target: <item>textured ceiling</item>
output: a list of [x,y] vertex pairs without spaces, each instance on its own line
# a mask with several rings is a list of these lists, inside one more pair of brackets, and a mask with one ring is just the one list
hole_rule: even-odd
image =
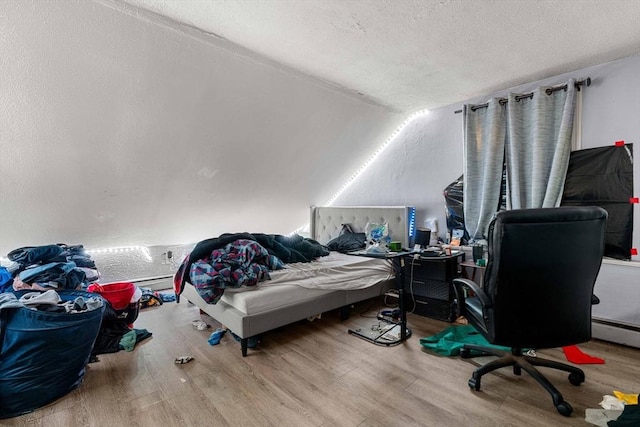
[[193,1],[187,0],[125,0],[130,4],[226,39],[270,59],[354,92],[399,111],[408,112],[451,104],[528,82],[640,53],[640,0],[560,0],[538,1],[512,0],[490,1],[418,0],[232,0]]

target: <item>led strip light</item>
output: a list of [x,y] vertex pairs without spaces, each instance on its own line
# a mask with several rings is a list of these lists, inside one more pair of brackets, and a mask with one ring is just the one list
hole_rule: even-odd
[[429,110],[421,110],[408,116],[404,121],[370,157],[347,181],[333,196],[330,200],[325,203],[325,206],[331,206],[344,191],[362,174],[395,139],[404,129],[409,123],[416,119],[429,113]]
[[[395,139],[412,121],[418,118],[429,114],[429,110],[424,109],[414,113],[407,117],[403,122],[387,139],[371,156],[347,181],[325,204],[324,206],[331,206],[344,191],[362,174]],[[309,229],[309,224],[307,223],[290,233],[290,235],[297,234]],[[413,212],[414,217],[411,226],[411,235],[413,235],[413,231],[415,218],[415,212]]]
[[146,260],[150,262],[154,259],[151,257],[149,249],[145,246],[123,246],[121,247],[102,248],[96,249],[92,249],[86,250],[87,253],[92,254],[116,253],[131,252],[136,251],[143,255]]

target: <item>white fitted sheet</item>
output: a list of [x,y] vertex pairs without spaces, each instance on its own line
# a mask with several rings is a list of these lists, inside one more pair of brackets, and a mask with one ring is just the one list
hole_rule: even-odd
[[393,268],[389,260],[347,255],[332,251],[328,256],[319,258],[313,262],[288,264],[286,269],[271,272],[271,280],[261,282],[256,287],[226,288],[220,302],[230,305],[247,314],[254,314],[288,306],[295,303],[311,300],[322,294],[347,290],[364,289],[390,279],[393,275]]

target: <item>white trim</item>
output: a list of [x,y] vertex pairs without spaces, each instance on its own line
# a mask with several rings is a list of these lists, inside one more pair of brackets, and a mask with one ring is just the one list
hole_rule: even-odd
[[602,262],[605,264],[615,265],[629,267],[633,267],[640,268],[640,261],[630,260],[632,261],[627,261],[614,259],[604,258]]

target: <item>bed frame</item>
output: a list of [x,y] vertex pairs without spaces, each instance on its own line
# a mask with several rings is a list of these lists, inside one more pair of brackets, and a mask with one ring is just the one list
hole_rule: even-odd
[[[241,349],[243,357],[247,355],[248,339],[264,332],[314,316],[321,313],[345,307],[358,302],[381,295],[393,286],[393,279],[365,289],[351,290],[338,290],[284,307],[251,315],[245,313],[221,300],[216,304],[207,304],[198,294],[194,287],[187,283],[184,288],[181,300],[186,300],[228,328],[241,338]],[[401,241],[403,249],[413,247],[415,209],[411,207],[394,206],[392,207],[311,207],[310,236],[321,244],[325,244],[339,235],[343,224],[350,224],[355,232],[363,232],[367,223],[387,223],[392,241]]]

